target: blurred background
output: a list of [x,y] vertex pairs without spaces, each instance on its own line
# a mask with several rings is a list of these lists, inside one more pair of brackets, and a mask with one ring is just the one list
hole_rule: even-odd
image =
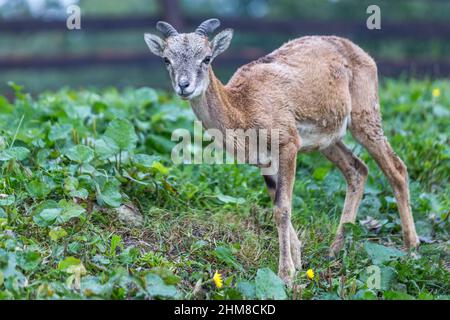
[[[155,25],[158,20],[163,19],[170,22],[181,31],[192,31],[205,18],[216,17],[221,18],[223,28],[232,27],[236,32],[231,48],[214,62],[216,73],[225,83],[237,67],[275,49],[286,41],[303,35],[320,34],[331,34],[348,37],[369,52],[378,62],[380,77],[411,77],[448,78],[450,74],[450,1],[446,0],[286,0],[52,0],[0,0],[0,94],[8,95],[7,82],[12,81],[25,86],[28,91],[36,93],[46,89],[57,89],[65,86],[78,87],[105,87],[148,86],[168,88],[169,83],[163,63],[149,52],[143,38],[144,32],[155,32]],[[66,26],[67,7],[76,3],[81,9],[81,30],[68,30]],[[368,30],[365,23],[369,15],[366,10],[370,4],[377,4],[381,10],[381,30]]]

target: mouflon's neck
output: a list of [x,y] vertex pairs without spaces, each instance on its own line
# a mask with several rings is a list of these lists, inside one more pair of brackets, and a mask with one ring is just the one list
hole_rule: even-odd
[[208,129],[218,129],[222,131],[229,129],[237,129],[245,122],[244,115],[233,103],[235,100],[233,96],[233,92],[226,88],[215,75],[211,67],[209,69],[209,84],[205,92],[200,96],[191,100],[191,105],[195,114],[200,121],[202,121],[203,126]]

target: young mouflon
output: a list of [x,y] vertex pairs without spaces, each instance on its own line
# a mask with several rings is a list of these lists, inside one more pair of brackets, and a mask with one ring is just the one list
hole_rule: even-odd
[[344,244],[344,223],[354,223],[368,173],[366,165],[341,141],[348,129],[355,139],[367,149],[387,178],[394,191],[401,219],[405,248],[415,248],[419,243],[410,206],[407,168],[402,161],[394,152],[383,132],[378,95],[377,67],[372,58],[358,46],[346,39],[334,36],[306,36],[290,41],[271,53],[238,69],[225,86],[214,75],[211,64],[217,56],[228,48],[233,35],[232,29],[224,29],[209,42],[208,36],[221,24],[217,18],[204,21],[193,33],[179,33],[167,22],[158,22],[156,27],[163,34],[163,38],[152,34],[145,34],[145,40],[152,53],[164,59],[175,93],[183,99],[189,100],[195,114],[205,127],[223,131],[227,129],[260,129],[279,130],[278,172],[274,175],[265,175],[264,179],[274,204],[274,215],[278,232],[280,253],[279,262],[279,276],[288,284],[292,284],[295,269],[301,267],[301,243],[291,222],[291,202],[296,169],[297,152],[319,151],[341,171],[347,183],[347,191],[342,214],[335,238],[330,249],[331,256],[336,255]]

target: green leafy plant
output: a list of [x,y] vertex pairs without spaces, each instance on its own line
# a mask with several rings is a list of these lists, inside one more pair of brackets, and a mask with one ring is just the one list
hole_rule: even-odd
[[[304,271],[297,272],[293,288],[287,288],[275,273],[278,265],[277,233],[271,212],[271,201],[258,169],[244,165],[174,165],[170,158],[172,130],[179,128],[192,129],[193,113],[187,104],[163,92],[149,88],[95,91],[63,89],[57,92],[45,92],[33,99],[20,85],[10,83],[16,95],[13,103],[0,95],[0,299],[375,299],[450,299],[449,249],[450,151],[449,147],[450,81],[402,81],[386,80],[379,89],[386,136],[408,167],[411,192],[411,205],[419,234],[423,242],[416,252],[403,251],[397,206],[389,184],[366,152],[348,136],[346,142],[367,164],[370,172],[356,224],[346,226],[346,247],[334,261],[328,261],[327,256],[345,199],[345,182],[339,172],[319,154],[301,154],[294,188],[292,219],[303,243],[302,257],[304,270],[312,269],[315,275],[311,280]],[[370,287],[371,267],[380,268],[380,288]],[[223,280],[219,288],[212,278],[217,270]],[[439,98],[432,93],[437,87],[440,91]]]

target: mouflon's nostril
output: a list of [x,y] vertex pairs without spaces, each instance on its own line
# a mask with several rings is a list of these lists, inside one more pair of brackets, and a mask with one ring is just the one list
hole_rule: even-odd
[[182,90],[186,89],[189,85],[190,84],[188,80],[184,79],[180,80],[178,84],[181,90]]

